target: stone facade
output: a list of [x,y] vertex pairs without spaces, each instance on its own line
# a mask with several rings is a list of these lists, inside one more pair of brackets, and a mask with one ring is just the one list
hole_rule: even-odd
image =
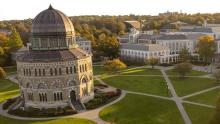
[[[18,55],[16,59],[17,61],[18,81],[19,81],[21,93],[25,107],[44,108],[56,108],[60,107],[71,106],[77,110],[77,105],[87,102],[92,99],[93,99],[94,95],[93,77],[92,62],[91,55],[78,48],[75,42],[75,35],[72,23],[64,14],[59,11],[49,7],[50,8],[40,13],[34,20],[32,26],[32,35],[31,42],[32,44],[29,49]],[[58,14],[57,16],[53,16],[49,22],[45,16],[45,15],[49,15],[52,13]],[[41,27],[46,20],[50,28]],[[59,28],[64,28],[62,30]],[[59,24],[55,23],[59,22]]]

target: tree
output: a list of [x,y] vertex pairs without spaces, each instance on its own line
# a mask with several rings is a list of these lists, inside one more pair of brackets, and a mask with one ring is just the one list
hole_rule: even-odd
[[2,79],[6,78],[6,73],[2,67],[0,67],[0,79]]
[[185,62],[189,61],[190,57],[190,55],[187,48],[185,47],[180,51],[179,55],[180,59],[178,60],[181,62]]
[[212,120],[211,119],[211,124],[220,124],[220,97],[219,95],[217,103],[216,110],[215,114]]
[[105,62],[104,67],[107,72],[117,72],[122,70],[126,68],[127,67],[123,62],[118,59],[112,59],[114,60],[109,60]]
[[187,72],[188,74],[192,69],[192,65],[190,63],[184,62],[182,63],[180,63],[174,66],[174,71],[178,73],[179,73],[180,78],[184,78]]
[[11,52],[12,51],[13,52],[23,47],[23,43],[18,32],[13,28],[11,34],[10,33],[8,44]]
[[159,59],[158,58],[152,57],[146,60],[147,64],[152,66],[152,70],[157,63],[158,65]]
[[211,60],[213,57],[216,50],[216,43],[214,42],[214,38],[210,36],[204,36],[199,39],[198,48],[198,52],[200,56],[200,57],[204,58],[205,62],[211,62]]
[[215,78],[218,83],[219,83],[220,79],[220,70],[216,70],[218,71],[214,72],[212,76]]

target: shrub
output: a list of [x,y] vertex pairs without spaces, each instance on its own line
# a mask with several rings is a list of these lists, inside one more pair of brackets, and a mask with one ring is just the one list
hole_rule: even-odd
[[16,102],[17,99],[15,98],[13,99],[9,99],[3,104],[2,109],[5,110],[9,108],[9,106],[10,106],[15,102]]
[[2,67],[0,67],[0,79],[2,79],[6,78],[6,73]]

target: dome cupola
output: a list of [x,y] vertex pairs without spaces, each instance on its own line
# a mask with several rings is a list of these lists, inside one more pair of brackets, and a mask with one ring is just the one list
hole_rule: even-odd
[[75,34],[73,25],[71,21],[65,14],[60,11],[55,9],[50,5],[49,8],[39,13],[34,19],[32,23],[32,31],[31,29],[32,36],[31,41],[33,50],[56,50],[67,49],[75,45]]

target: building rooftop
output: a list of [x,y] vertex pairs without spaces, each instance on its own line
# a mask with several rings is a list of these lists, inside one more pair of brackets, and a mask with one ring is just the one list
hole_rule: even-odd
[[161,36],[156,39],[158,40],[184,40],[189,39],[185,36],[187,35],[179,34],[174,34],[170,35],[161,35]]
[[132,44],[124,43],[126,44],[121,44],[121,49],[128,49],[132,50],[147,51],[155,51],[170,50],[166,47],[161,46],[163,45],[157,44]]

